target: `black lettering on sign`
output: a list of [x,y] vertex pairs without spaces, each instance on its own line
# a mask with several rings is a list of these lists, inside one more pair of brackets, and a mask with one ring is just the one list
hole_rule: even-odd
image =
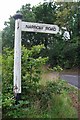
[[54,27],[47,27],[44,29],[52,31],[56,31],[56,28]]
[[32,25],[26,25],[26,28],[30,28],[37,29],[43,29],[43,27],[42,26]]

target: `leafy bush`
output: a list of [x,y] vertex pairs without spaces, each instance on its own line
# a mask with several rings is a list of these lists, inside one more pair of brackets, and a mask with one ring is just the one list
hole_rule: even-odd
[[44,47],[43,45],[39,45],[31,48],[30,50],[26,48],[23,45],[22,50],[22,95],[21,100],[20,100],[18,105],[15,105],[15,100],[13,94],[13,49],[11,52],[9,48],[5,48],[3,52],[2,63],[3,74],[2,75],[3,81],[3,85],[2,90],[3,88],[2,98],[3,116],[3,118],[7,117],[12,118],[50,118],[57,118],[69,117],[76,117],[77,115],[75,109],[73,109],[71,101],[67,94],[67,92],[69,89],[65,84],[65,82],[59,79],[59,81],[55,82],[49,82],[44,86],[39,84],[41,73],[42,65],[45,64],[48,59],[47,57],[45,58],[38,57],[40,56],[40,52]]
[[[73,108],[71,99],[70,98],[68,95],[67,90],[67,86],[66,88],[65,83],[64,81],[60,81],[55,83],[50,82],[45,85],[47,86],[40,85],[35,93],[35,98],[31,104],[31,106],[29,106],[29,101],[27,100],[23,100],[25,101],[21,100],[18,102],[21,103],[15,106],[12,106],[10,111],[8,111],[6,115],[7,117],[16,118],[77,118],[77,111]],[[58,92],[58,95],[56,91],[59,86],[60,88],[60,92]],[[60,85],[60,83],[62,85],[62,89]],[[55,88],[55,92],[54,90]],[[58,87],[55,87],[56,86]],[[25,95],[24,96],[25,98]]]
[[54,66],[53,69],[54,71],[58,71],[59,72],[63,70],[58,64],[55,68]]
[[[48,58],[47,57],[45,58],[39,57],[40,51],[45,47],[42,45],[37,45],[39,46],[34,46],[29,50],[23,46],[22,49],[22,94],[23,98],[21,99],[29,99],[27,100],[31,99],[29,100],[33,99],[31,98],[34,94],[34,91],[36,91],[39,83],[41,71],[41,66],[46,62]],[[3,107],[3,112],[8,111],[8,109],[10,109],[13,105],[15,101],[14,99],[13,92],[13,61],[14,63],[13,58],[13,49],[12,51],[8,48],[4,48],[2,59],[2,66],[3,72],[2,76],[3,82],[2,88],[3,94],[2,93],[3,101],[2,103]],[[26,97],[24,98],[24,94]]]

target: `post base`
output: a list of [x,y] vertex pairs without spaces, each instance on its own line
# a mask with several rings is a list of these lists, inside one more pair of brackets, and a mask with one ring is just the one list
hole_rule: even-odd
[[19,100],[21,99],[21,93],[17,93],[15,97],[15,103],[16,105],[19,104]]

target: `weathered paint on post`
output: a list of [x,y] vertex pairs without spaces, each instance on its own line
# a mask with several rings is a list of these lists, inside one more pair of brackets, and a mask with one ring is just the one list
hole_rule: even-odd
[[14,89],[13,87],[14,93],[14,94],[21,93],[21,23],[22,19],[21,21],[22,15],[18,13],[19,14],[17,14],[14,16],[15,20],[15,35],[14,48],[14,81],[13,85],[14,83]]

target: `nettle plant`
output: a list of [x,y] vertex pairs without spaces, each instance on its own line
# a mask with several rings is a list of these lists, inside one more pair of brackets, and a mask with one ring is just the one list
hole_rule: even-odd
[[[28,49],[23,46],[22,47],[22,56],[21,61],[22,59],[21,63],[22,69],[21,73],[22,81],[22,92],[23,96],[22,94],[24,101],[25,100],[30,98],[30,94],[31,95],[35,94],[33,92],[37,91],[37,89],[39,85],[40,78],[41,72],[41,66],[46,63],[46,61],[49,59],[46,57],[44,58],[40,57],[40,53],[42,49],[45,49],[44,45],[37,45],[39,46],[34,46],[30,49]],[[4,48],[3,52],[2,61],[2,68],[3,72],[2,77],[3,81],[2,90],[3,95],[2,93],[3,100],[2,105],[3,103],[3,111],[8,110],[6,109],[10,109],[11,105],[12,107],[14,102],[15,102],[13,98],[14,97],[13,94],[13,67],[14,59],[13,54],[14,52],[8,48]]]

